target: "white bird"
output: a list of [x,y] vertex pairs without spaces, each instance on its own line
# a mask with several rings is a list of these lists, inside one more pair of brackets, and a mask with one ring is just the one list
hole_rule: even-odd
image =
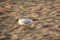
[[24,19],[18,19],[18,23],[21,25],[24,25],[29,24],[33,22],[37,22],[36,21],[28,18]]
[[18,23],[21,25],[29,24],[30,23],[34,21],[31,19],[18,19]]
[[32,19],[26,18],[20,18],[16,20],[18,21],[18,23],[23,26],[23,29],[26,30],[27,28],[31,29],[31,27],[28,27],[26,26],[32,23],[34,23],[38,20],[40,19],[34,19],[30,18]]

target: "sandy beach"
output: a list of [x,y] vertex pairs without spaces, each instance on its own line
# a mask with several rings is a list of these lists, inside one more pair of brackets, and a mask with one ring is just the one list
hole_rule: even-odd
[[[60,0],[0,0],[0,40],[60,40]],[[17,23],[17,19],[20,17],[21,18],[26,18],[24,17],[39,19],[36,23],[32,23],[28,25],[24,26],[21,26],[21,25]]]

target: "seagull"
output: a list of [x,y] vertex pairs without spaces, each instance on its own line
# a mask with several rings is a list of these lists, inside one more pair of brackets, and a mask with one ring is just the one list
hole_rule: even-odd
[[40,19],[36,19],[32,18],[34,19],[30,18],[21,18],[17,19],[17,20],[20,25],[25,25],[38,21]]
[[[26,18],[21,18],[17,19],[17,20],[19,24],[24,26],[23,30],[24,29],[26,29],[26,26],[29,24],[36,22],[38,19],[34,19]],[[29,26],[29,28],[30,28],[30,27]]]
[[25,25],[33,22],[33,20],[31,19],[18,19],[18,23],[21,25]]

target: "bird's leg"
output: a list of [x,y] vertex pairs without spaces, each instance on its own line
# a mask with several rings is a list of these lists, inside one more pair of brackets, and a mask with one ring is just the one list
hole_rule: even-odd
[[27,28],[24,24],[23,29],[23,30],[27,30]]

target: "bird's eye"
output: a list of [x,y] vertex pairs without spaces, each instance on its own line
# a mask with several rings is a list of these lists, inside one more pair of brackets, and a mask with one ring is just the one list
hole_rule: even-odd
[[18,20],[19,19],[15,20],[18,21]]

